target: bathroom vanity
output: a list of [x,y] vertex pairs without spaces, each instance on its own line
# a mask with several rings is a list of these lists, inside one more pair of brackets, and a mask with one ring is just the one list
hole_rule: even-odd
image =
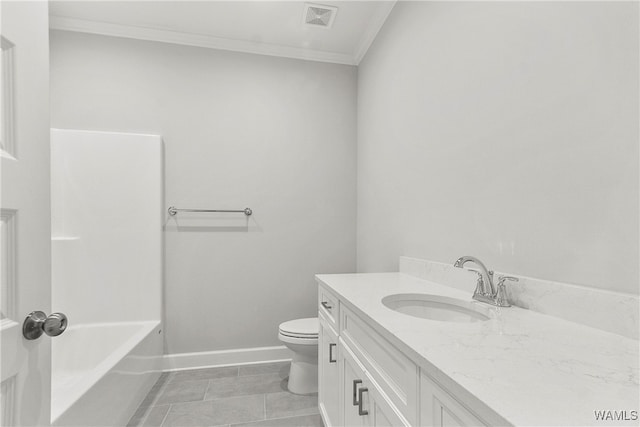
[[[319,286],[319,408],[326,426],[419,426],[536,425],[602,425],[593,411],[626,411],[616,425],[637,425],[638,397],[638,341],[569,321],[516,307],[502,308],[472,301],[470,292],[400,273],[316,275]],[[428,296],[458,302],[481,314],[478,318],[465,321],[463,317],[424,318],[419,308],[416,312],[404,311],[388,301],[398,300],[401,295]]]

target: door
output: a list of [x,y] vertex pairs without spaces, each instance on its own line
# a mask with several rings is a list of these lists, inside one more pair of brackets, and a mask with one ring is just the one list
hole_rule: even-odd
[[326,427],[336,426],[340,426],[339,415],[339,386],[338,349],[338,338],[337,334],[325,320],[321,313],[319,316],[320,327],[319,342],[319,408],[324,420]]
[[0,423],[4,426],[49,425],[50,419],[51,343],[46,335],[35,340],[24,340],[22,333],[22,322],[31,311],[40,310],[49,314],[51,309],[50,252],[49,100],[48,8],[47,1],[28,2],[0,1],[1,68],[0,97],[1,102],[0,121],[0,245],[0,285],[1,289],[0,310]]

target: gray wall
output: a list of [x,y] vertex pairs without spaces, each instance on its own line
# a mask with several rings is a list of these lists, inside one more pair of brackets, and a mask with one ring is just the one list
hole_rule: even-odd
[[358,71],[358,271],[397,270],[398,254],[450,263],[462,255],[476,255],[492,268],[506,272],[633,293],[638,293],[638,128],[638,2],[570,2],[398,2]]
[[164,136],[166,154],[166,205],[215,209],[252,207],[254,214],[247,222],[243,214],[179,215],[178,220],[168,219],[165,229],[166,261],[165,279],[166,353],[178,353],[279,345],[276,328],[281,321],[316,315],[316,288],[313,275],[318,273],[355,271],[356,153],[356,69],[352,67],[64,32],[53,32],[51,40],[52,127],[157,133]]

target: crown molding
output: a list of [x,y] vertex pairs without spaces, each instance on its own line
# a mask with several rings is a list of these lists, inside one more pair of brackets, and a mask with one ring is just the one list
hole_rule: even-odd
[[398,1],[396,0],[395,0],[381,2],[384,4],[371,22],[363,36],[355,52],[353,60],[356,65],[359,65],[381,29],[396,3]]
[[[300,48],[246,41],[228,39],[196,34],[102,22],[51,15],[49,21],[49,27],[53,30],[71,31],[110,36],[168,43],[255,54],[348,65],[358,65],[352,55],[339,53],[311,50]],[[378,28],[373,37],[377,34]]]

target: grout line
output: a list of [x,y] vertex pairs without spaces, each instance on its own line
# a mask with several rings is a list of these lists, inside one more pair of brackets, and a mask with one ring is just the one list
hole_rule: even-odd
[[283,420],[292,418],[305,417],[309,417],[317,415],[320,416],[320,414],[319,413],[315,413],[313,414],[291,415],[292,416],[283,416],[272,418],[264,419],[267,420],[271,421],[276,420]]
[[170,404],[168,409],[160,424],[161,427],[163,426],[167,418],[170,411],[171,411],[172,405]]
[[275,371],[271,372],[265,372],[261,373],[253,374],[240,375],[239,377],[250,377],[262,375],[269,375],[278,374],[281,372],[279,371]]
[[145,411],[144,415],[136,425],[136,427],[138,427],[143,426],[147,419],[150,412],[152,412],[149,410],[153,408],[153,406],[150,406],[146,408]]
[[[239,379],[242,378],[246,378],[264,376],[268,376],[279,375],[279,372],[269,372],[265,373],[247,375],[243,375],[236,377],[225,377],[208,379],[211,381],[226,380],[224,379],[235,378]],[[280,377],[281,381],[282,380],[288,377],[288,375],[284,377]]]
[[204,401],[210,402],[227,399],[241,398],[245,398],[255,396],[261,395],[272,394],[281,393],[281,391],[277,391],[279,392],[259,393],[255,393],[236,395],[220,397],[218,397],[210,399],[205,399]]
[[150,404],[149,406],[152,407],[159,406],[163,406],[161,405],[156,405],[160,397],[164,392],[166,388],[170,382],[170,378],[167,378],[162,384],[158,390],[154,398]]
[[[157,404],[160,398],[163,394],[167,384],[165,383],[156,391],[153,400],[149,403],[148,408],[149,410],[154,408],[156,407],[169,405],[167,404],[163,404],[159,405]],[[146,421],[146,416],[145,419]]]
[[264,420],[268,419],[266,417],[266,394],[264,394],[263,397],[263,418]]
[[206,397],[212,384],[212,380],[210,379],[209,378],[207,386],[205,390],[205,392],[203,396],[203,401],[207,400]]
[[207,380],[207,386],[204,391],[202,398],[198,401],[203,401],[207,400],[205,399],[209,388],[211,384],[211,379]]
[[135,423],[137,424],[131,424],[131,420],[133,420],[140,409],[139,407],[130,419],[127,424],[127,427],[131,426],[132,427],[139,427],[142,423],[145,417],[144,416],[139,418],[138,422]]

